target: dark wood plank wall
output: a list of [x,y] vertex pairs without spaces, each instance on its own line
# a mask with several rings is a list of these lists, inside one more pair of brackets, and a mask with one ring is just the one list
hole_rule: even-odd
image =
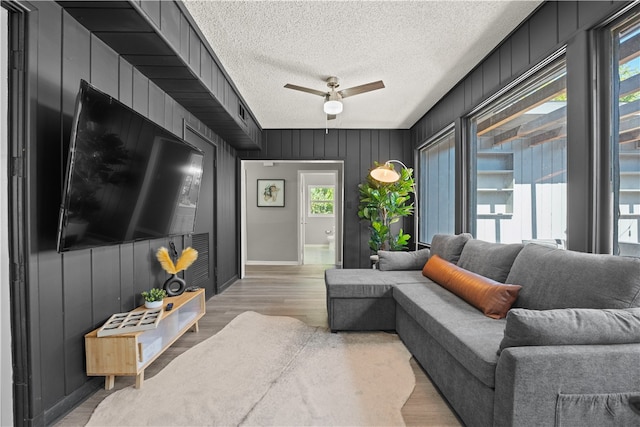
[[[248,115],[244,121],[237,118],[240,104],[243,102],[225,72],[219,64],[202,34],[196,26],[185,7],[173,1],[157,0],[132,0],[132,2],[139,5],[151,22],[173,46],[189,65],[191,69],[199,78],[226,110],[246,132],[257,147],[261,146],[261,130],[249,108],[244,108]],[[215,118],[218,112],[212,111],[207,104],[203,104],[195,97],[189,100],[189,95],[184,93],[184,103],[199,113],[203,113],[203,120]],[[148,66],[144,68],[153,68],[153,66]]]
[[[36,425],[48,424],[102,383],[102,379],[89,380],[85,375],[83,335],[103,323],[111,313],[129,310],[142,303],[139,293],[153,286],[161,286],[166,277],[155,258],[155,252],[159,247],[168,245],[170,239],[160,239],[60,254],[56,252],[57,220],[62,191],[72,117],[80,79],[86,80],[182,138],[184,120],[215,144],[218,152],[217,197],[217,212],[199,210],[198,217],[211,217],[217,214],[217,226],[226,248],[217,257],[219,283],[228,286],[237,276],[237,241],[236,194],[237,156],[236,151],[135,68],[87,30],[54,2],[33,2],[34,10],[28,14],[28,46],[29,136],[28,140],[29,236],[28,284],[30,367],[30,419]],[[189,236],[173,238],[179,251],[191,242]],[[209,174],[214,170],[211,164],[206,166]]]
[[239,251],[238,236],[239,236],[238,207],[239,201],[237,195],[238,184],[237,179],[239,166],[235,150],[228,145],[223,145],[218,149],[217,172],[219,179],[217,183],[217,195],[219,202],[217,206],[217,238],[215,242],[218,262],[216,267],[217,279],[217,291],[221,292],[232,284],[238,278],[239,262],[237,255]]
[[580,30],[584,31],[609,16],[629,2],[593,1],[588,2],[568,1],[547,2],[539,9],[457,85],[419,120],[411,127],[411,140],[414,145],[420,145],[440,130],[454,122],[457,117],[462,117],[484,100],[492,95],[563,45],[571,41]]
[[[344,255],[343,264],[344,268],[370,268],[368,241],[369,233],[367,225],[359,219],[357,214],[359,197],[357,185],[364,181],[375,160],[381,162],[392,159],[400,160],[410,167],[414,164],[409,130],[356,130],[330,129],[328,134],[322,129],[275,129],[263,131],[263,150],[259,152],[253,151],[239,151],[240,158],[250,160],[260,159],[271,160],[344,160],[344,198],[345,202],[344,217]],[[405,231],[413,235],[413,218],[404,220],[402,226]]]
[[465,116],[481,103],[566,44],[568,106],[567,111],[567,132],[568,180],[571,190],[567,195],[568,215],[567,244],[570,249],[590,252],[595,249],[591,200],[593,189],[590,184],[592,175],[590,146],[591,136],[595,126],[590,116],[591,89],[590,60],[592,49],[587,32],[629,4],[631,2],[611,1],[551,1],[545,3],[418,121],[410,130],[412,145],[417,148],[438,132],[454,122],[456,126],[457,192],[456,232],[469,231],[466,213],[462,211],[467,195],[462,194],[461,183],[464,177],[462,154],[465,148],[464,126]]

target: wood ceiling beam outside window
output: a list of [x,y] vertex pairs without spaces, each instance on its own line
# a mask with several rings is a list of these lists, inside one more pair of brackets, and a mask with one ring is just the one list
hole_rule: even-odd
[[502,111],[479,123],[477,127],[477,135],[481,136],[492,130],[497,128],[511,120],[524,114],[534,108],[539,106],[552,99],[553,99],[566,92],[566,74],[523,99],[519,100]]
[[619,50],[620,63],[626,63],[640,56],[640,34],[637,34],[624,42],[620,45]]
[[529,135],[535,132],[542,130],[566,120],[566,105],[551,112],[514,128],[493,136],[493,146],[497,146]]
[[[519,139],[531,146],[539,145],[566,137],[566,126],[555,126],[566,120],[566,105],[549,113],[490,137],[494,147]],[[503,125],[562,93],[564,91],[556,91],[557,85],[546,91],[539,91],[509,107],[493,117],[484,121],[478,125],[478,136],[482,135]],[[621,145],[640,141],[640,100],[636,100],[620,106],[619,112],[621,121],[619,132],[620,136],[619,141]],[[621,84],[620,96],[627,96],[640,91],[640,74],[624,80]],[[628,42],[640,43],[640,38],[634,38]],[[516,111],[516,105],[527,109]],[[506,115],[511,112],[511,116]]]

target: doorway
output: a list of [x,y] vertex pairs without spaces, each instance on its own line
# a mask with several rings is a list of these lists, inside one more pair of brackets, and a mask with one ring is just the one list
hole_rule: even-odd
[[[245,278],[245,265],[300,265],[304,263],[303,243],[301,247],[301,228],[303,219],[300,199],[303,194],[301,190],[300,173],[318,173],[335,175],[334,204],[334,214],[335,232],[333,226],[321,229],[322,234],[329,230],[334,236],[334,257],[329,263],[341,267],[343,254],[342,249],[344,198],[344,162],[340,160],[320,160],[312,161],[290,160],[241,160],[240,169],[241,258],[241,278]],[[266,180],[272,180],[279,187],[279,202],[267,207],[263,202],[263,188],[257,189]],[[329,240],[325,236],[323,242],[328,249]]]
[[337,221],[337,214],[336,191],[338,180],[338,170],[320,172],[316,171],[299,171],[298,173],[299,193],[299,220],[300,226],[298,247],[300,255],[300,263],[304,265],[311,264],[337,264],[335,239],[338,226]]

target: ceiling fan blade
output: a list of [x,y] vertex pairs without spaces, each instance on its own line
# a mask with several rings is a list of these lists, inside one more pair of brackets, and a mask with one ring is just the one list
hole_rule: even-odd
[[382,80],[373,82],[354,87],[342,90],[338,92],[343,98],[375,90],[384,88],[385,86]]
[[287,88],[317,95],[324,97],[327,95],[327,92],[324,92],[313,89],[291,84],[287,84],[283,87]]
[[337,116],[335,115],[327,114],[327,120],[332,120],[336,119]]

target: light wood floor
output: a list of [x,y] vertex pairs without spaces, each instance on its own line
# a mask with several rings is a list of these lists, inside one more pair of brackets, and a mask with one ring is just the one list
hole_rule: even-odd
[[[145,371],[145,379],[151,378],[178,355],[218,332],[240,313],[250,310],[263,314],[294,317],[312,326],[327,327],[327,317],[323,271],[328,266],[316,265],[303,266],[247,266],[247,277],[234,283],[231,287],[221,294],[209,299],[206,306],[207,314],[199,321],[199,332],[186,334],[171,347]],[[419,365],[412,358],[411,363],[416,379],[416,387],[402,410],[405,423],[410,426],[460,426],[461,424]],[[84,426],[88,421],[95,407],[107,396],[114,391],[132,385],[135,377],[116,377],[115,387],[112,391],[99,390],[57,423],[56,426]]]

